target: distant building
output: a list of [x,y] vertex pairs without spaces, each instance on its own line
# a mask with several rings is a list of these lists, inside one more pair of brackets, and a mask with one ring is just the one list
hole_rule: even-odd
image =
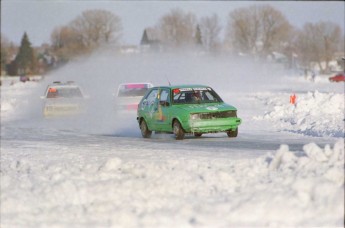
[[143,33],[142,38],[140,43],[141,49],[144,52],[151,51],[160,52],[162,49],[161,41],[160,40],[157,31],[152,28],[146,28]]

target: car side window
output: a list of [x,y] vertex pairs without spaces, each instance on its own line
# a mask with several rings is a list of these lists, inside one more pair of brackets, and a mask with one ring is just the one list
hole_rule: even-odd
[[169,101],[169,91],[166,89],[165,89],[161,91],[160,97],[160,101]]
[[159,100],[159,104],[163,106],[169,106],[170,104],[170,91],[167,89],[162,89],[160,93]]
[[150,105],[154,104],[154,103],[156,100],[158,93],[158,89],[155,89],[151,91],[146,98],[146,101],[148,105]]
[[174,103],[181,103],[185,101],[185,93],[179,93],[175,95],[174,94],[173,101],[174,99]]

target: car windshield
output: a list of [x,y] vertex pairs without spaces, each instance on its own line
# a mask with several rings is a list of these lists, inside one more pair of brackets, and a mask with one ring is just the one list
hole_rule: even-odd
[[81,98],[83,97],[81,91],[78,87],[68,87],[64,88],[62,87],[54,88],[56,87],[51,87],[48,89],[47,98]]
[[211,103],[217,103],[222,102],[221,98],[210,88],[180,88],[182,89],[177,88],[172,90],[173,96],[173,103],[176,104],[190,104]]
[[149,85],[147,84],[127,84],[119,86],[118,97],[127,97],[140,96],[144,96],[148,89],[149,89]]

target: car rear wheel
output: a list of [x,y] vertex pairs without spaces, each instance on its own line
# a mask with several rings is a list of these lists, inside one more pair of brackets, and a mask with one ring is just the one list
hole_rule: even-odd
[[238,133],[238,129],[237,127],[235,131],[227,131],[228,138],[229,137],[233,138],[231,137],[237,137]]
[[184,137],[185,133],[179,121],[177,120],[175,120],[173,124],[173,132],[175,136],[175,139],[178,140],[182,140]]
[[202,135],[202,133],[199,133],[195,132],[194,135],[196,137],[201,137]]
[[142,120],[140,124],[141,133],[144,138],[150,138],[152,133],[153,132],[148,129],[148,128],[145,120]]

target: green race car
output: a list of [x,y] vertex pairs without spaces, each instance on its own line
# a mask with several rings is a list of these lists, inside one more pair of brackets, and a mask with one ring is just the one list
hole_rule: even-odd
[[183,85],[179,86],[166,86],[154,87],[149,90],[142,99],[138,106],[137,118],[143,138],[149,138],[154,130],[157,133],[162,132],[173,133],[178,140],[183,139],[186,133],[190,133],[198,137],[205,133],[226,132],[229,137],[237,137],[238,133],[238,127],[241,123],[241,119],[237,117],[237,109],[234,107],[225,103],[213,89],[208,86],[202,85]]

